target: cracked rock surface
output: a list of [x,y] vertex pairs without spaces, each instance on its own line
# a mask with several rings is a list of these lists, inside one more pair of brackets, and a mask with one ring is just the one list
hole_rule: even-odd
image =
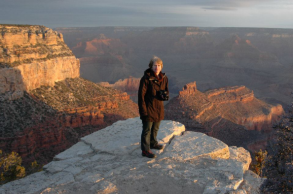
[[141,120],[137,117],[123,121],[119,121],[108,127],[82,138],[81,141],[65,151],[55,156],[54,160],[44,167],[44,171],[36,173],[19,180],[8,183],[0,187],[0,193],[44,193],[60,193],[65,194],[77,193],[100,194],[113,193],[131,194],[142,193],[203,193],[207,194],[220,193],[258,193],[260,184],[264,181],[248,169],[251,159],[249,152],[242,148],[234,147],[230,147],[218,140],[201,133],[193,132],[185,132],[185,126],[177,122],[166,120],[162,121],[158,136],[159,143],[164,144],[164,149],[159,151],[153,149],[153,152],[157,154],[157,158],[151,159],[141,156],[140,143],[140,136],[142,128]]

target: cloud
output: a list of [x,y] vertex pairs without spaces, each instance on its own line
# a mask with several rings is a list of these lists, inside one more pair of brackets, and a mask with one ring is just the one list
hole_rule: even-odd
[[230,11],[234,11],[238,9],[236,7],[232,7],[218,6],[208,6],[206,7],[202,7],[202,9],[207,10],[215,10]]
[[215,10],[235,10],[241,8],[251,7],[256,5],[269,3],[273,2],[284,3],[289,3],[291,0],[150,0],[146,1],[128,0],[83,0],[82,2],[79,0],[52,0],[48,1],[32,0],[0,0],[0,9],[6,7],[10,7],[12,10],[16,8],[21,6],[26,7],[31,6],[34,8],[42,9],[42,10],[58,8],[71,8],[75,9],[92,8],[97,7],[95,8],[103,7],[107,8],[124,9],[132,10],[143,9],[151,13],[155,10],[160,10],[164,12],[164,7],[171,7],[176,10],[178,6],[194,6],[198,7],[202,9]]
[[[52,0],[48,1],[38,0],[0,0],[0,23],[24,23],[48,25],[48,27],[65,26],[94,26],[109,25],[148,26],[200,26],[226,26],[243,25],[247,26],[258,25],[262,25],[272,13],[278,13],[277,18],[287,25],[292,25],[290,18],[292,18],[292,6],[287,6],[293,4],[292,0],[179,0],[150,0],[146,1],[128,0]],[[264,18],[263,21],[256,24],[257,18]],[[281,22],[276,21],[273,25],[277,25]],[[254,13],[255,17],[251,17]],[[285,13],[287,14],[282,18]]]
[[[195,1],[187,0],[184,0],[180,1],[180,4],[191,5],[198,6],[204,9],[228,10],[240,8],[245,7],[250,7],[259,4],[271,2],[280,2],[277,0],[234,0],[193,0]],[[176,0],[171,0],[174,3],[179,1]],[[288,1],[290,0],[286,0]]]

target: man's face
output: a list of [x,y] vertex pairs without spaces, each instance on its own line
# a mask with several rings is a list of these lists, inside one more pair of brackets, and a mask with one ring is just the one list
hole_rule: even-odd
[[159,64],[156,62],[155,62],[152,67],[153,72],[157,75],[159,75],[160,72],[162,68],[161,64]]

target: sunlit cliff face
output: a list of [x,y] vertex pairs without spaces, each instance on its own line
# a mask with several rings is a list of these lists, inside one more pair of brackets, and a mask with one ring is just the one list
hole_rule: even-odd
[[62,34],[43,26],[34,26],[26,25],[22,26],[12,25],[0,25],[2,32],[0,38],[0,48],[4,48],[0,52],[0,94],[5,95],[5,99],[15,100],[23,96],[23,91],[30,91],[42,86],[54,86],[56,82],[69,78],[77,78],[80,74],[80,62],[73,54],[64,42]]
[[258,149],[264,149],[268,138],[273,131],[272,125],[277,123],[281,117],[284,111],[281,105],[270,105],[256,98],[255,97],[253,91],[243,86],[228,87],[210,90],[203,92],[197,91],[196,83],[192,82],[184,86],[183,90],[179,92],[179,96],[172,99],[170,101],[165,108],[165,119],[175,120],[184,123],[188,130],[199,131],[203,132],[211,136],[221,140],[228,144],[233,145],[248,147],[250,151],[254,151]]
[[153,66],[152,65],[152,69],[156,75],[159,75],[160,71],[161,73],[162,68],[161,64],[160,64],[156,62],[155,62]]

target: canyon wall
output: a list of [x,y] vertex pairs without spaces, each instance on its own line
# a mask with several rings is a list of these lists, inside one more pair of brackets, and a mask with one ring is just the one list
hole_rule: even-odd
[[8,99],[10,100],[17,99],[23,96],[23,91],[24,93],[25,87],[23,81],[23,79],[19,70],[18,69],[8,68],[0,68],[0,94],[3,94],[0,96],[4,99]]
[[112,88],[120,90],[126,92],[137,92],[139,87],[140,78],[136,78],[131,77],[121,80],[119,80],[113,84],[111,84],[107,82],[100,82],[101,85],[107,87],[112,87]]
[[112,84],[111,84],[107,82],[101,82],[98,84],[100,84],[105,87],[110,87],[127,93],[133,101],[137,103],[138,99],[138,93],[140,78],[128,77],[130,78],[123,79],[123,80],[121,79],[116,82]]
[[0,29],[1,33],[0,38],[0,78],[1,86],[0,90],[1,94],[5,94],[4,97],[8,99],[16,99],[22,96],[24,91],[29,91],[37,88],[43,85],[54,86],[55,82],[63,80],[67,78],[72,78],[79,77],[79,70],[80,64],[78,60],[64,42],[63,35],[57,32],[43,26],[31,26],[27,25],[23,26],[11,25],[0,25]]
[[[216,116],[220,116],[229,120],[237,124],[244,125],[247,129],[252,130],[256,129],[261,130],[263,125],[265,124],[269,125],[277,121],[279,116],[283,114],[283,109],[281,105],[272,106],[261,101],[255,98],[253,92],[244,86],[240,86],[228,87],[210,90],[203,93],[197,90],[195,81],[184,86],[183,90],[179,92],[179,96],[175,99],[180,102],[179,106],[184,104],[184,106],[188,107],[187,111],[191,118],[196,120],[200,122],[207,122]],[[174,110],[175,103],[171,103],[167,106]],[[170,110],[168,114],[173,114]],[[214,115],[216,111],[218,113]]]
[[102,86],[80,78],[80,64],[78,60],[64,42],[62,34],[59,33],[43,26],[19,25],[0,25],[0,138],[0,149],[4,152],[8,153],[13,151],[19,153],[22,158],[25,165],[28,165],[36,159],[41,165],[51,161],[54,156],[75,143],[82,137],[107,126],[116,121],[138,116],[138,108],[136,104],[130,100],[130,96],[123,92]]
[[246,146],[259,139],[264,140],[272,130],[272,125],[278,122],[284,111],[281,105],[271,105],[255,98],[253,91],[243,86],[238,86],[215,89],[204,92],[197,91],[196,82],[192,82],[184,86],[183,90],[179,92],[179,95],[170,101],[166,106],[166,118],[175,120],[184,123],[188,130],[192,130],[204,132],[212,136],[220,139],[231,145]]

